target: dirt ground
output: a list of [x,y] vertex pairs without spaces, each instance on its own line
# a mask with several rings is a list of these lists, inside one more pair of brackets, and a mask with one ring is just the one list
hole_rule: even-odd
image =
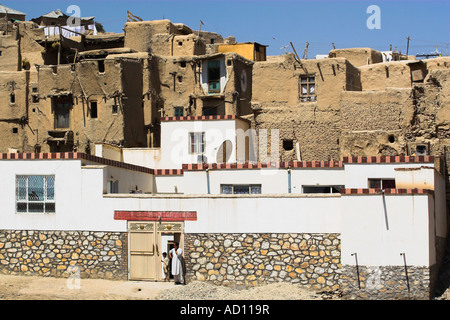
[[[0,275],[0,300],[331,300],[341,300],[336,296],[327,296],[303,289],[297,286],[286,283],[278,283],[250,289],[236,289],[217,286],[203,282],[193,282],[184,286],[176,285],[172,282],[121,281],[116,281],[97,279],[81,279],[78,283],[64,278]],[[437,299],[441,300],[450,300],[450,288]]]
[[256,300],[260,299],[271,300],[287,299],[304,300],[321,300],[322,297],[313,293],[288,284],[277,284],[245,290],[241,290],[216,286],[202,282],[193,282],[184,286],[176,285],[172,282],[119,281],[96,279],[81,279],[79,283],[63,278],[24,276],[0,275],[0,300],[175,300],[179,299],[186,300],[196,300],[200,299],[219,300],[229,299],[240,300]]

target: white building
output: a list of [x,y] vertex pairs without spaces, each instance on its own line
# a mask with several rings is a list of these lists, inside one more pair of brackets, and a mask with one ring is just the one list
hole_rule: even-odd
[[[162,150],[122,150],[105,145],[95,148],[99,157],[78,153],[44,154],[0,154],[1,193],[3,208],[0,212],[0,272],[57,276],[66,276],[77,267],[82,277],[145,280],[160,280],[162,276],[160,265],[161,254],[168,251],[176,240],[184,250],[189,280],[203,280],[228,285],[254,285],[279,281],[288,281],[319,289],[341,289],[350,294],[357,295],[364,292],[377,297],[408,297],[414,292],[416,299],[431,297],[447,234],[447,220],[445,202],[445,187],[439,159],[428,156],[344,158],[340,161],[279,162],[275,163],[239,162],[239,154],[246,155],[246,144],[224,134],[221,140],[208,140],[208,130],[215,128],[222,132],[235,131],[247,122],[232,118],[208,121],[176,120],[162,125]],[[208,160],[201,163],[189,153],[195,140],[188,141],[192,132],[205,132],[202,148]],[[176,142],[183,146],[178,150],[177,157],[184,165],[170,159],[172,141],[166,136],[178,129],[182,132]],[[221,164],[209,160],[218,155],[217,151],[226,139],[231,141],[231,151]],[[151,152],[160,154],[160,160],[153,161]],[[368,276],[361,280],[356,276],[362,271]],[[405,277],[405,262],[409,279]]]

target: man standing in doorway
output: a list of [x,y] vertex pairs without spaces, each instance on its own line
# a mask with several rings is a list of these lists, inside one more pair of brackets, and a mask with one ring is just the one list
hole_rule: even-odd
[[172,248],[169,252],[169,256],[172,260],[171,270],[173,277],[174,275],[174,280],[175,284],[185,284],[185,263],[184,259],[182,255],[182,249],[180,248],[179,247],[177,242],[174,243],[174,248]]

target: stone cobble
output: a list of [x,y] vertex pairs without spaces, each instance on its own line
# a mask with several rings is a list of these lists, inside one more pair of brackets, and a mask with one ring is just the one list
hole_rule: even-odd
[[76,231],[16,231],[0,230],[0,271],[4,274],[17,274],[62,277],[67,277],[75,271],[83,278],[127,279],[127,234],[123,233]]
[[388,299],[397,300],[428,300],[432,298],[430,287],[430,268],[424,267],[416,267],[408,266],[406,272],[404,266],[388,266],[390,267],[373,266],[369,267],[365,266],[352,266],[344,265],[342,268],[342,276],[340,282],[340,288],[345,299],[382,300]]
[[300,284],[316,290],[337,290],[340,273],[340,243],[339,234],[185,234],[185,245],[187,272],[188,280],[208,281],[218,285],[242,287],[256,286],[279,282],[288,282],[294,284]]

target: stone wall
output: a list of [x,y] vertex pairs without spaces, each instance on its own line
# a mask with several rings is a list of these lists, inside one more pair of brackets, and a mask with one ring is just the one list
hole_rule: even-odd
[[[407,266],[407,274],[404,266],[391,266],[387,267],[369,266],[354,266],[344,265],[342,268],[342,276],[339,283],[344,299],[351,299],[378,300],[427,300],[431,299],[430,278],[431,269],[427,267],[417,267]],[[359,275],[359,283],[358,280],[358,273]]]
[[76,266],[81,278],[99,278],[121,280],[126,280],[128,271],[127,244],[127,233],[75,231],[18,231],[0,230],[0,273],[18,275],[63,277],[67,277]]
[[338,280],[340,276],[340,243],[339,234],[184,234],[187,274],[187,281],[207,281],[219,285],[242,287],[256,286],[276,282],[287,282],[299,284],[317,290],[338,290]]

